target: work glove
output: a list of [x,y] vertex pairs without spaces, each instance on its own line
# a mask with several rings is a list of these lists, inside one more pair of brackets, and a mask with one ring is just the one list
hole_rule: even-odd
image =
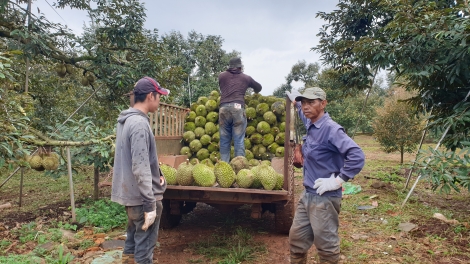
[[343,179],[339,177],[335,177],[334,173],[332,173],[330,177],[331,178],[322,178],[315,180],[314,184],[313,189],[316,189],[317,194],[321,195],[327,191],[331,191],[336,190],[342,187],[342,183],[344,183]]
[[286,94],[292,102],[295,102],[295,98],[299,96],[301,96],[301,94],[296,90],[292,90],[292,92],[287,91],[285,92]]
[[142,230],[145,231],[153,224],[156,218],[156,210],[149,212],[144,212],[144,219],[145,219],[144,223],[142,227]]

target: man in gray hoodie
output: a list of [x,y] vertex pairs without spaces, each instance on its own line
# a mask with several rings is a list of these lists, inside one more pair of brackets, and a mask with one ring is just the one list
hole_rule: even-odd
[[159,105],[161,95],[168,95],[170,91],[161,87],[158,82],[149,77],[144,77],[137,82],[134,87],[134,106],[121,112],[118,118],[116,133],[116,144],[111,200],[125,206],[128,218],[127,233],[123,255],[123,263],[133,263],[146,264],[153,263],[153,251],[157,241],[159,225],[162,211],[162,204],[163,194],[166,189],[166,182],[159,167],[154,136],[150,127],[148,113],[156,111]]

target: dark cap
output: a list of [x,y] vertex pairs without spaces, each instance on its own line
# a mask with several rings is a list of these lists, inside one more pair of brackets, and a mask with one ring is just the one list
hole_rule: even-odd
[[162,87],[159,84],[155,79],[148,77],[144,77],[138,81],[137,82],[134,87],[134,94],[147,94],[152,92],[156,92],[162,95],[167,95],[171,92],[169,90]]
[[303,99],[301,98],[311,99],[315,99],[326,100],[326,93],[321,88],[317,87],[313,87],[311,88],[306,88],[303,94],[300,95],[295,98],[295,101],[300,101]]
[[243,67],[242,63],[240,58],[236,57],[232,58],[231,58],[229,62],[229,68],[239,68]]

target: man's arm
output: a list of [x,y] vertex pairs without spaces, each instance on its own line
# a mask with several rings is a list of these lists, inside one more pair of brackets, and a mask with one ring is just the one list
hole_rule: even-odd
[[142,200],[143,204],[143,208],[144,212],[150,212],[156,210],[156,201],[152,189],[152,175],[150,167],[148,146],[150,141],[149,138],[148,125],[143,122],[135,124],[134,130],[131,134],[130,138],[131,146],[132,166],[132,170],[133,174],[136,179]]
[[345,181],[347,181],[351,179],[361,171],[364,165],[365,161],[365,157],[364,153],[360,147],[346,134],[342,128],[340,128],[332,134],[330,142],[335,146],[344,158],[344,166],[340,169],[340,173],[339,177]]
[[254,80],[254,79],[250,77],[251,81],[249,87],[253,88],[255,92],[255,93],[259,93],[262,89],[262,88],[261,84],[260,84]]

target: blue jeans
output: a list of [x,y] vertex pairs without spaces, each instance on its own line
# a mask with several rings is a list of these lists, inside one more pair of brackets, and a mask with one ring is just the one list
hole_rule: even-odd
[[293,222],[289,234],[290,253],[303,254],[307,253],[311,246],[314,244],[318,252],[320,259],[320,263],[338,263],[340,256],[340,242],[338,232],[341,201],[341,197],[326,197],[312,194],[304,191],[298,203]]
[[233,138],[234,144],[234,157],[241,156],[245,156],[245,148],[244,143],[245,133],[247,125],[246,113],[244,108],[235,108],[233,103],[229,103],[227,104],[223,104],[219,110],[219,119],[220,147],[220,151],[221,159],[226,162],[230,162],[230,158],[231,142]]
[[157,241],[159,225],[163,207],[161,201],[156,201],[156,212],[157,216],[154,223],[145,231],[141,230],[144,223],[144,213],[142,205],[138,206],[126,206],[126,210],[128,217],[127,236],[124,249],[123,254],[134,254],[135,262],[141,264],[153,264],[153,251]]

